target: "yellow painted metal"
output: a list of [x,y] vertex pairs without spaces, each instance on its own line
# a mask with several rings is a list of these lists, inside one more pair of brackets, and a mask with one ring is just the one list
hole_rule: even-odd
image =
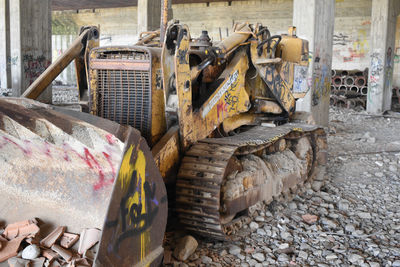
[[[284,61],[280,64],[254,64],[255,68],[266,84],[271,92],[279,103],[289,115],[293,114],[295,110],[295,99],[291,91],[293,87],[294,68],[294,64],[290,62]],[[266,52],[263,52],[260,56],[257,50],[258,42],[255,40],[251,42],[250,48],[251,54],[251,58],[253,63],[268,56]]]
[[152,121],[150,142],[152,146],[157,143],[166,132],[167,130],[165,111],[165,98],[164,94],[162,77],[161,58],[161,48],[148,48],[152,55],[151,71],[152,75],[151,81],[152,83]]
[[230,52],[231,50],[235,49],[240,45],[244,43],[252,34],[252,30],[251,29],[247,23],[240,23],[242,24],[237,24],[234,30],[234,33],[229,36],[216,45],[220,50],[219,52],[222,54],[226,54]]
[[249,97],[245,89],[245,76],[248,69],[248,59],[245,48],[237,52],[234,58],[225,69],[220,78],[224,79],[215,91],[200,108],[194,111],[192,104],[192,98],[191,75],[189,63],[189,37],[189,30],[186,26],[182,26],[179,30],[176,50],[175,53],[175,64],[176,86],[179,102],[179,108],[178,113],[182,146],[184,150],[197,141],[205,138],[213,132],[225,119],[249,110],[250,104]]
[[294,26],[290,26],[288,30],[289,35],[292,36],[296,36],[296,27]]
[[264,113],[280,114],[284,111],[282,109],[276,102],[268,100],[261,99],[257,99],[256,104],[256,106],[257,112]]
[[302,39],[295,36],[287,35],[282,35],[282,39],[278,45],[276,53],[277,57],[280,57],[284,61],[295,63],[299,64],[303,66],[307,66],[308,64],[309,49],[307,40]]
[[88,85],[89,76],[88,63],[90,51],[94,48],[99,47],[100,43],[99,32],[96,39],[93,35],[93,30],[98,29],[95,27],[82,27],[81,32],[85,31],[87,28],[92,30],[87,37],[86,44],[84,48],[85,49],[84,53],[79,56],[75,58],[75,67],[78,89],[80,100],[88,100],[86,99],[82,99],[83,97],[87,98],[88,96],[84,94],[87,92],[89,84]]
[[229,133],[229,132],[234,130],[244,125],[249,125],[255,123],[257,117],[258,116],[252,113],[243,113],[234,116],[230,118],[225,119],[223,122],[223,129],[225,133]]
[[179,127],[176,126],[169,129],[168,131],[159,141],[152,149],[152,153],[157,166],[166,184],[174,182],[177,171],[181,157],[180,145],[179,138]]

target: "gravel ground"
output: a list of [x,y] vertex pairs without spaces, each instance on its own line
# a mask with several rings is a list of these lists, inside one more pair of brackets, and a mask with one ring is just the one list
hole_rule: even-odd
[[[230,242],[216,242],[205,239],[198,239],[198,248],[185,262],[171,261],[172,266],[400,266],[400,178],[399,174],[400,162],[400,114],[390,114],[399,118],[370,117],[364,112],[333,108],[331,112],[331,120],[328,139],[329,147],[328,171],[325,186],[318,182],[309,185],[291,200],[287,200],[267,206],[260,204],[252,209],[252,221],[241,230],[236,241]],[[175,233],[173,239],[177,240],[182,233]]]

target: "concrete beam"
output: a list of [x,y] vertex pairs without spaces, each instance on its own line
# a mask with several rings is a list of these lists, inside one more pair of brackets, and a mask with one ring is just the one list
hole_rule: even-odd
[[10,29],[9,4],[9,0],[0,0],[0,88],[7,89],[11,88],[11,65],[12,63],[10,51]]
[[370,62],[368,84],[367,111],[373,114],[379,114],[391,108],[392,88],[394,60],[396,21],[399,8],[399,4],[397,0],[372,0],[371,30],[370,57]]
[[335,0],[294,0],[293,13],[293,25],[297,27],[297,35],[309,41],[310,58],[309,59],[309,68],[307,76],[309,91],[304,99],[299,99],[296,104],[296,111],[302,111],[309,112],[312,118],[311,120],[316,124],[327,126],[329,122],[329,112],[332,57],[333,36],[335,7]]
[[[12,62],[11,66],[12,88],[14,96],[20,96],[29,86],[51,63],[52,58],[51,39],[51,0],[12,0],[10,3],[10,18],[11,34],[10,38],[11,48],[11,56]],[[48,88],[41,96],[39,100],[49,103],[51,102],[51,88]]]
[[160,28],[161,16],[161,0],[138,0],[138,33],[149,31],[153,31],[156,30]]

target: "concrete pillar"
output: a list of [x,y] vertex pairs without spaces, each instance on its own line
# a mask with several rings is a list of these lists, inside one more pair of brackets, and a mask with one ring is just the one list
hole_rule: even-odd
[[392,88],[393,71],[394,63],[396,20],[399,11],[400,1],[396,0],[372,0],[371,30],[370,55],[370,62],[368,84],[367,111],[374,114],[379,114],[391,108]]
[[[51,63],[52,58],[51,39],[51,0],[10,0],[10,21],[11,33],[10,37],[11,45],[11,57],[12,61],[11,68],[13,96],[20,96],[33,82]],[[47,103],[51,103],[51,88],[49,88],[40,96],[39,100]]]
[[161,14],[161,0],[138,0],[138,33],[140,34],[141,32],[152,31],[156,30],[160,28]]
[[335,0],[294,0],[293,13],[293,25],[297,27],[297,36],[309,40],[309,49],[310,53],[309,62],[309,67],[307,81],[310,89],[305,97],[297,101],[296,106],[296,111],[304,111],[310,113],[313,121],[317,124],[327,126],[329,122],[329,105],[331,77],[332,55],[333,38],[335,6]]
[[10,51],[10,32],[9,9],[9,0],[0,0],[0,89],[6,89],[11,88],[11,65],[12,63]]

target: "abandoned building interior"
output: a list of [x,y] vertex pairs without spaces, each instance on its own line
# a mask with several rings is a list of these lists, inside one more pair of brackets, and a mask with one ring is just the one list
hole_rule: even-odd
[[195,266],[333,266],[400,266],[400,0],[0,0],[0,266],[24,267]]

